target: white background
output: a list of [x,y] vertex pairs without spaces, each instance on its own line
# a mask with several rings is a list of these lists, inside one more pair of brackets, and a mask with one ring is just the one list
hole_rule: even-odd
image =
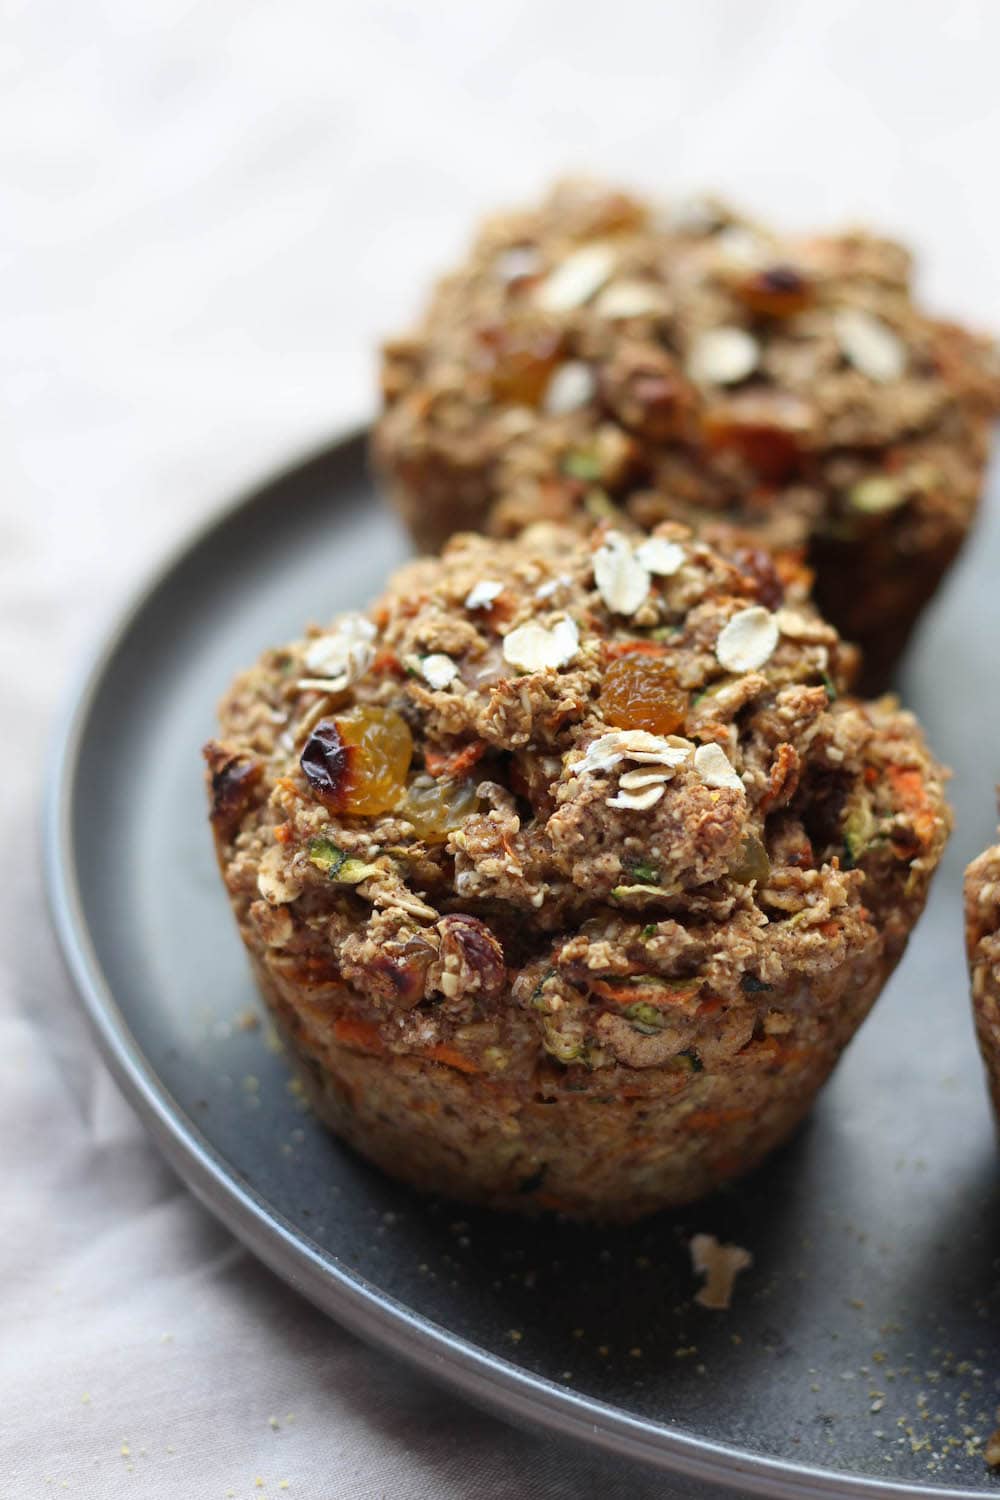
[[429,275],[457,254],[481,208],[530,197],[554,172],[588,168],[651,189],[713,186],[781,222],[807,227],[864,215],[917,241],[934,306],[1000,326],[1000,210],[998,194],[1000,7],[986,3],[700,4],[331,4],[156,0],[25,0],[0,6],[0,581],[4,764],[3,919],[10,928],[0,960],[0,1279],[3,1496],[296,1497],[663,1496],[664,1485],[509,1432],[387,1364],[321,1319],[254,1265],[175,1184],[96,1060],[62,978],[42,911],[34,845],[41,759],[55,701],[83,647],[167,544],[232,491],[372,406],[374,342],[413,313]]

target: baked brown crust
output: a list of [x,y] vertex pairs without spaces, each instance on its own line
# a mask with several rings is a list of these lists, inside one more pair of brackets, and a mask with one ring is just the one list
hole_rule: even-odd
[[964,884],[966,947],[970,973],[973,1011],[977,1035],[995,1108],[1000,1116],[1000,844],[995,844],[986,850],[967,867]]
[[623,1219],[695,1197],[756,1163],[794,1129],[902,953],[950,828],[941,775],[912,718],[889,700],[870,704],[845,696],[854,656],[808,604],[782,605],[780,581],[757,560],[744,571],[669,522],[642,544],[614,532],[536,528],[507,543],[469,535],[399,571],[367,618],[352,617],[273,652],[238,680],[222,704],[220,738],[206,749],[219,865],[266,1000],[313,1080],[321,1112],[362,1153],[417,1186],[524,1212],[553,1207],[580,1217]]
[[484,223],[465,264],[441,281],[417,330],[385,345],[382,378],[385,411],[374,434],[374,453],[392,498],[422,549],[437,548],[449,534],[472,527],[508,536],[535,519],[583,522],[619,511],[616,524],[725,519],[772,548],[808,550],[820,606],[843,636],[864,648],[866,691],[883,687],[916,619],[960,549],[978,506],[993,420],[1000,409],[1000,363],[990,341],[923,313],[912,299],[910,254],[894,242],[860,231],[809,237],[780,237],[716,201],[661,209],[612,188],[578,183],[560,185],[534,210],[500,215]]

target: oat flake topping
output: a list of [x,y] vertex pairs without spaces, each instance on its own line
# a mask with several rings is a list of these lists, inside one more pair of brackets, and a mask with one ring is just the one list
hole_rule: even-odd
[[843,308],[836,313],[834,321],[835,332],[842,351],[859,372],[880,383],[887,383],[900,379],[906,368],[906,350],[896,335],[883,321],[857,308]]
[[636,557],[639,562],[651,574],[664,577],[673,575],[684,563],[686,554],[681,546],[662,537],[653,536],[643,541],[636,550]]
[[579,632],[574,620],[565,617],[549,629],[534,622],[529,622],[513,630],[504,638],[503,653],[505,660],[517,669],[527,672],[557,669],[568,664],[576,654],[579,647]]
[[616,730],[602,735],[588,746],[584,757],[571,768],[574,775],[609,769],[625,759],[667,767],[677,767],[690,757],[694,748],[690,742],[675,736],[668,737],[658,736],[642,730]]
[[708,743],[697,748],[694,755],[694,768],[707,786],[744,791],[743,783],[737,775],[724,751],[718,744]]
[[594,310],[600,316],[612,319],[659,315],[667,311],[667,301],[663,290],[652,283],[635,280],[621,280],[612,283],[603,290],[597,299]]
[[694,343],[688,358],[688,372],[698,384],[734,384],[746,379],[756,368],[761,352],[755,339],[743,329],[736,327],[721,327],[704,331]]
[[341,615],[330,632],[316,638],[309,643],[304,654],[304,663],[309,672],[317,677],[330,680],[325,684],[330,692],[343,691],[367,671],[375,655],[373,644],[377,633],[374,624],[364,616],[356,613]]
[[468,610],[476,610],[490,605],[499,595],[503,589],[503,584],[495,580],[485,579],[477,582],[469,592],[464,601],[464,607]]
[[594,556],[594,577],[598,591],[609,610],[625,616],[631,616],[647,598],[650,586],[650,574],[633,553],[630,543],[619,532],[608,532],[604,544]]
[[596,392],[596,379],[590,366],[582,361],[567,361],[555,371],[545,391],[544,408],[549,415],[564,415],[585,405]]
[[736,1276],[740,1272],[752,1266],[753,1258],[750,1252],[739,1246],[722,1244],[712,1235],[701,1233],[692,1237],[689,1247],[694,1271],[705,1277],[704,1284],[695,1295],[695,1301],[705,1308],[724,1311],[729,1308]]
[[549,275],[537,290],[535,300],[543,310],[554,313],[566,311],[585,305],[610,277],[614,269],[616,257],[611,247],[601,244],[592,244],[581,248],[567,256]]
[[775,617],[764,606],[754,605],[738,612],[729,621],[720,633],[716,645],[716,656],[720,664],[729,671],[743,673],[757,670],[769,659],[778,643],[779,631]]
[[458,668],[453,660],[444,653],[435,653],[423,658],[420,669],[425,681],[435,690],[441,690],[447,687],[458,675]]

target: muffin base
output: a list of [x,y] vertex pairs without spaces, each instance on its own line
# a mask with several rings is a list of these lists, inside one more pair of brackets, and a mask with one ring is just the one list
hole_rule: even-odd
[[483,1078],[409,1054],[370,1055],[339,1043],[334,1022],[357,1009],[348,989],[328,986],[308,997],[254,954],[250,955],[262,996],[298,1068],[315,1112],[344,1141],[391,1176],[423,1191],[528,1216],[551,1210],[582,1221],[629,1222],[662,1209],[683,1205],[752,1170],[796,1131],[844,1049],[879,994],[891,966],[880,956],[824,980],[805,1000],[792,1030],[776,1042],[746,1049],[720,1067],[694,1074],[659,1074],[664,1088],[652,1093],[648,1076],[636,1075],[636,1088],[607,1093],[594,1073],[585,1092],[571,1072],[542,1066],[532,1079]]

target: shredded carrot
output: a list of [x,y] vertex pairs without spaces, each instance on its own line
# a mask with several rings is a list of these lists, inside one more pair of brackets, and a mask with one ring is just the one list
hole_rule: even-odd
[[448,1044],[440,1043],[424,1048],[424,1055],[432,1060],[450,1067],[467,1074],[475,1074],[481,1071],[479,1065],[466,1055]]
[[280,777],[275,781],[275,786],[287,794],[303,799],[304,795],[302,790],[291,777]]
[[707,996],[700,1003],[697,1008],[697,1014],[699,1017],[714,1014],[724,1008],[725,1002],[721,997],[715,996]]
[[294,837],[293,831],[290,824],[286,822],[278,825],[274,828],[274,836],[277,842],[282,845],[286,845],[292,842]]
[[397,654],[389,648],[378,651],[373,660],[370,669],[374,674],[401,674],[403,670],[402,664]]
[[590,988],[593,993],[616,1004],[625,1006],[640,1002],[644,1002],[659,1008],[686,1003],[699,993],[700,981],[693,981],[690,985],[674,987],[668,989],[654,983],[642,983],[640,979],[631,977],[618,980],[596,979],[590,981]]
[[606,660],[614,660],[630,654],[639,654],[653,656],[658,656],[666,654],[668,648],[663,643],[647,640],[627,640],[623,641],[606,641],[603,648]]
[[333,1029],[337,1042],[360,1051],[378,1054],[385,1050],[378,1029],[373,1023],[358,1017],[347,1015],[343,1015],[336,1018]]
[[836,936],[840,930],[840,923],[835,919],[830,919],[819,924],[819,931],[823,936],[832,938]]
[[425,767],[429,774],[435,777],[458,777],[466,773],[481,759],[487,748],[487,742],[478,739],[449,752],[429,747],[425,749]]
[[891,765],[885,769],[892,787],[896,803],[911,818],[916,835],[925,846],[932,842],[936,825],[935,815],[929,803],[922,774],[918,769]]

